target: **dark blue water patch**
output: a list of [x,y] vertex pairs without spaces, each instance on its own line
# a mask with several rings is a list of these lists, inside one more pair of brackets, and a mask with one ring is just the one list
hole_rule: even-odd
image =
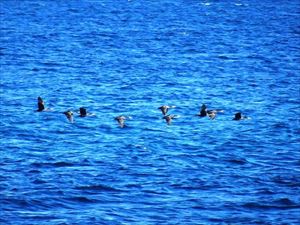
[[47,183],[45,180],[37,179],[32,182],[34,184],[39,184],[37,185],[42,184],[40,185],[45,184]]
[[76,187],[76,189],[86,191],[107,191],[118,192],[119,190],[115,188],[104,185],[91,185],[87,186],[82,186]]
[[242,158],[237,158],[235,159],[227,159],[226,161],[233,164],[241,165],[245,165],[247,162],[247,160]]
[[40,168],[43,167],[49,167],[47,168],[54,167],[70,167],[75,165],[73,163],[63,162],[56,162],[54,163],[32,163],[31,166],[34,167]]
[[284,198],[286,199],[280,199],[273,202],[269,202],[264,204],[262,203],[253,202],[249,203],[245,203],[243,206],[243,207],[251,209],[268,210],[280,209],[284,210],[293,209],[299,209],[300,207],[300,205],[292,202],[288,199]]
[[272,180],[273,182],[283,186],[293,187],[298,188],[300,188],[300,178],[299,176],[283,175],[278,175],[272,178]]
[[78,196],[79,197],[74,197],[68,198],[65,200],[77,203],[94,203],[98,202],[94,199],[92,199],[84,197]]
[[5,199],[1,199],[1,204],[3,204],[3,210],[6,210],[11,211],[15,209],[21,208],[25,208],[31,210],[43,210],[51,208],[52,206],[41,200],[27,199],[4,198]]
[[29,173],[36,174],[41,173],[41,171],[36,169],[32,169],[28,171]]

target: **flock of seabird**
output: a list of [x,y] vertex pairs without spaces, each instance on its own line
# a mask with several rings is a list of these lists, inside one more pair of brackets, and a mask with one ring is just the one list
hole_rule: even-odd
[[[216,118],[217,113],[221,113],[225,111],[224,110],[214,109],[215,110],[207,109],[206,104],[202,104],[199,114],[197,114],[197,116],[202,117],[208,117],[212,120]],[[175,106],[172,106],[164,105],[157,108],[160,109],[167,124],[170,125],[173,119],[180,117],[172,114],[168,114],[169,109],[175,108]],[[130,117],[121,115],[116,117],[115,118],[121,128],[125,128],[125,121],[126,119],[130,119]],[[38,108],[37,112],[47,111],[46,107],[45,109],[45,104],[42,98],[38,96]],[[63,113],[72,124],[74,120],[74,113],[70,110],[63,112]],[[86,108],[82,107],[80,108],[79,109],[79,115],[80,117],[84,117],[94,115],[92,114],[87,112]],[[244,116],[241,112],[237,112],[234,116],[233,120],[241,120],[248,119],[248,117]]]

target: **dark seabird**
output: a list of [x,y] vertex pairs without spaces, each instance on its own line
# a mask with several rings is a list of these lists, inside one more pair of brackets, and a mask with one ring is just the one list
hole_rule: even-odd
[[46,109],[45,108],[45,107],[43,99],[40,97],[38,97],[38,110],[36,111],[40,112]]
[[174,118],[178,118],[178,116],[174,115],[167,115],[163,117],[163,120],[164,118],[169,126]]
[[115,119],[118,123],[121,128],[124,128],[125,127],[125,123],[126,117],[124,116],[119,116],[115,117]]
[[73,112],[68,110],[69,111],[67,111],[62,114],[65,114],[68,120],[72,123],[73,123]]
[[87,112],[86,108],[82,107],[79,109],[80,117],[84,117],[87,116]]
[[242,115],[242,114],[243,113],[239,112],[235,114],[233,120],[242,120],[247,119],[247,117]]
[[200,111],[201,112],[197,115],[201,117],[206,117],[207,115],[210,119],[214,120],[212,119],[215,119],[217,113],[220,112],[225,112],[222,110],[208,110],[205,104],[202,104]]
[[95,114],[87,112],[87,109],[83,107],[80,107],[79,110],[79,115],[80,117],[95,116]]
[[159,109],[160,109],[163,115],[166,115],[169,109],[174,108],[176,107],[174,106],[172,106],[164,105],[158,108]]
[[202,104],[199,115],[198,116],[202,117],[206,117],[207,115],[207,108],[205,104]]

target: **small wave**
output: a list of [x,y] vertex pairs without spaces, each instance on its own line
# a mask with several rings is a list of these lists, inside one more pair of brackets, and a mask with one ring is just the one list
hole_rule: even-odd
[[174,184],[170,186],[174,187],[172,188],[186,190],[190,191],[197,190],[208,190],[215,187],[217,186],[202,184],[204,185],[199,185],[195,186],[197,185],[192,186],[194,185],[180,184]]
[[34,169],[27,172],[32,173],[40,173],[42,172],[38,170],[34,170]]
[[300,182],[298,178],[294,176],[289,177],[287,176],[277,176],[273,178],[273,182],[275,182],[275,183],[291,187],[298,187],[300,186]]
[[289,128],[288,124],[283,122],[279,122],[273,125],[274,130],[275,129],[278,129]]
[[239,158],[235,159],[228,159],[225,161],[235,164],[243,165],[247,163],[249,162],[245,159],[241,158],[237,159]]
[[32,163],[31,166],[40,168],[41,167],[70,167],[75,165],[73,163],[65,162],[60,162],[48,163],[44,163],[34,162],[36,163]]
[[35,180],[31,183],[37,184],[41,184],[48,183],[46,181],[38,179]]
[[49,62],[41,62],[40,64],[44,66],[51,67],[56,67],[63,66],[63,64],[61,63],[48,61]]
[[256,193],[266,195],[271,195],[275,194],[275,192],[267,188],[263,188],[261,189]]
[[5,206],[6,206],[10,208],[14,207],[15,206],[20,206],[24,207],[28,205],[27,201],[23,200],[15,199],[1,198],[0,201],[0,205],[4,207]]
[[77,197],[73,197],[65,199],[67,200],[76,202],[85,203],[95,203],[96,201],[96,200],[85,197],[79,196]]
[[74,166],[74,164],[73,163],[63,162],[55,162],[53,165],[56,167],[65,167]]
[[243,207],[251,209],[263,209],[267,210],[276,209],[289,209],[300,208],[300,206],[299,204],[295,204],[294,202],[287,198],[283,198],[281,199],[280,199],[273,201],[269,203],[261,202],[263,203],[257,202],[249,202],[244,204]]
[[74,8],[70,8],[68,11],[72,13],[79,13],[80,11]]
[[163,195],[168,193],[168,191],[160,188],[160,189],[155,190],[153,189],[148,189],[142,190],[142,192],[150,194],[159,195]]
[[283,198],[279,199],[273,202],[276,203],[284,205],[291,205],[289,206],[297,205],[295,203],[288,198]]
[[238,60],[238,58],[232,56],[222,55],[218,55],[217,58],[225,60]]
[[120,191],[117,189],[109,186],[103,185],[91,185],[89,186],[82,186],[76,187],[76,189],[83,190],[90,190],[94,191],[92,190],[99,191]]
[[34,199],[27,199],[5,198],[7,199],[3,199],[0,201],[0,205],[5,205],[10,208],[15,208],[40,209],[47,209],[51,206],[43,201]]
[[208,2],[204,2],[202,3],[201,4],[201,5],[208,6],[210,6],[212,4]]
[[127,188],[131,188],[131,189],[135,188],[139,189],[142,188],[142,185],[133,183],[132,184],[128,184],[124,186]]

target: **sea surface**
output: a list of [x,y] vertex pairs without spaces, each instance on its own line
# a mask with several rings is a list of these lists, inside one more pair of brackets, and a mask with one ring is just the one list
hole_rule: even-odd
[[[0,225],[78,225],[92,224],[109,225],[130,225],[267,224],[300,224],[300,1],[266,0],[163,0],[157,1],[135,0],[68,0],[0,0],[0,60],[1,64],[0,115]],[[202,103],[210,109],[223,109],[214,120],[197,116]],[[177,116],[168,126],[159,109],[161,105],[177,106],[168,112]],[[120,115],[128,116],[125,128],[120,128],[114,118]],[[43,97],[47,110],[37,112],[37,96]],[[80,107],[86,107],[91,116],[82,118],[76,113]],[[70,123],[62,112],[68,110],[74,111],[74,122]],[[241,121],[231,120],[236,112],[241,112],[249,118]]]

